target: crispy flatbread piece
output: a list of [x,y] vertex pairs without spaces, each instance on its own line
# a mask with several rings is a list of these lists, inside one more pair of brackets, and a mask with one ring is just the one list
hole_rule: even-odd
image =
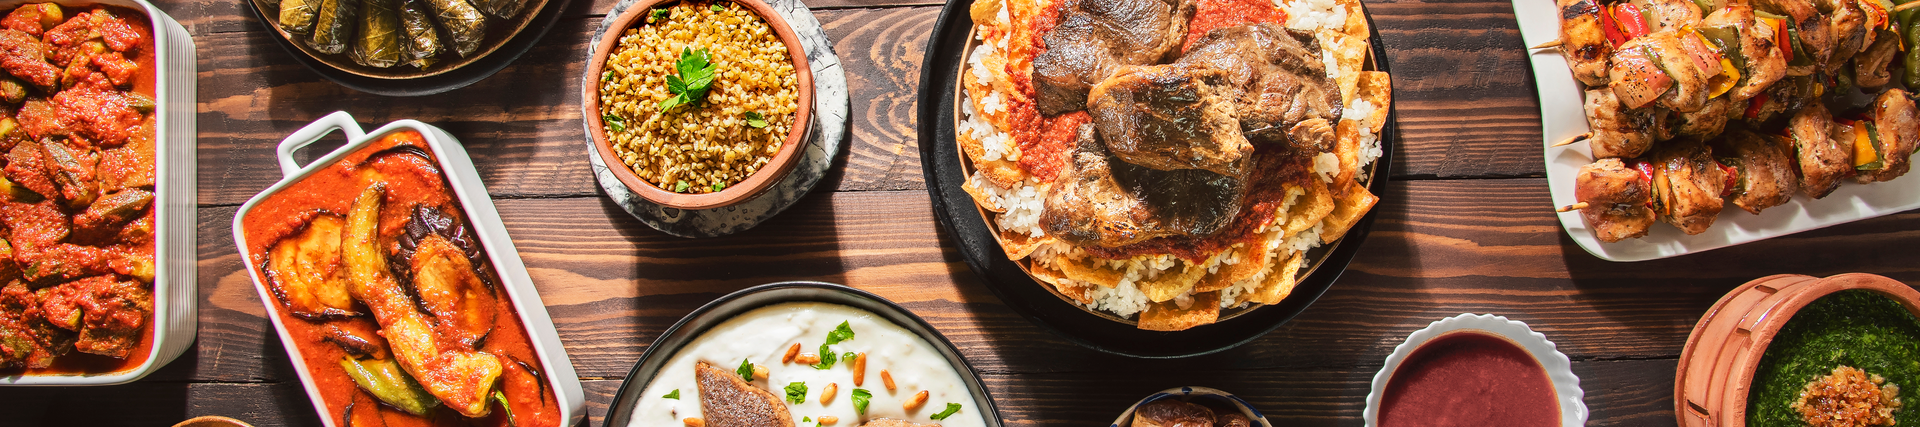
[[1143,330],[1164,331],[1178,331],[1216,322],[1220,311],[1218,292],[1195,293],[1188,308],[1181,308],[1173,301],[1151,303],[1139,314],[1138,327]]
[[1262,304],[1276,304],[1289,295],[1297,283],[1297,274],[1304,262],[1303,252],[1295,251],[1284,261],[1274,264],[1275,270],[1270,272],[1258,288],[1248,295],[1242,296],[1246,301]]

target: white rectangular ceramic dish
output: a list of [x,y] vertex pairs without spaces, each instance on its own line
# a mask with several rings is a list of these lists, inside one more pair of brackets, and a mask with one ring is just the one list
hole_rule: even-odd
[[[1584,249],[1598,258],[1620,262],[1652,260],[1710,250],[1920,208],[1920,178],[1905,177],[1891,181],[1868,185],[1846,184],[1819,201],[1798,193],[1789,202],[1754,215],[1737,208],[1724,208],[1712,227],[1700,235],[1687,235],[1670,226],[1656,223],[1645,237],[1613,243],[1600,243],[1576,210],[1557,214],[1566,232]],[[1552,148],[1552,144],[1589,131],[1582,107],[1582,88],[1573,77],[1563,56],[1556,50],[1532,50],[1529,55],[1541,106],[1543,143],[1546,172],[1554,206],[1575,204],[1574,180],[1579,168],[1594,161],[1585,143]],[[1559,38],[1559,19],[1554,0],[1512,0],[1525,46],[1534,46]]]
[[[156,320],[149,327],[150,352],[146,361],[135,367],[110,373],[0,376],[0,386],[23,385],[113,385],[135,381],[159,369],[183,353],[194,341],[197,326],[196,251],[195,127],[196,63],[195,46],[183,26],[147,1],[140,0],[50,0],[76,13],[91,5],[115,6],[143,11],[153,31],[156,115],[155,216],[156,240],[153,315]],[[0,10],[10,10],[26,4],[46,1],[2,0]]]
[[[245,218],[255,206],[291,185],[390,133],[405,130],[417,131],[423,136],[466,216],[466,221],[483,247],[500,281],[499,287],[507,293],[546,375],[545,379],[559,404],[561,425],[574,425],[585,416],[583,392],[579,380],[548,313],[471,160],[458,140],[439,128],[413,120],[396,121],[369,132],[363,131],[348,112],[336,112],[319,119],[292,134],[279,144],[276,155],[285,178],[254,197],[240,207],[232,224],[235,242],[246,242]],[[258,269],[248,268],[249,274],[288,355],[316,409],[328,427],[336,426],[299,348],[282,319],[277,297],[268,290]],[[294,152],[320,139],[335,130],[341,131],[348,140],[346,144],[303,167],[293,158]],[[238,243],[241,259],[253,259],[247,244]]]

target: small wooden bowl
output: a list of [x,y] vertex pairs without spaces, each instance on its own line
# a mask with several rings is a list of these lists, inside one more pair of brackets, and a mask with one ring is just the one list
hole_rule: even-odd
[[[799,151],[812,129],[813,80],[804,49],[797,35],[780,14],[761,0],[726,0],[746,6],[767,23],[787,49],[796,74],[797,103],[793,123],[779,150],[767,163],[749,177],[718,192],[699,194],[686,194],[669,191],[639,178],[611,147],[602,122],[599,84],[585,84],[582,89],[583,117],[595,147],[595,153],[627,188],[651,202],[668,207],[692,210],[720,208],[750,200],[777,182],[792,170],[800,156]],[[612,23],[590,55],[586,76],[597,76],[603,73],[606,61],[624,31],[641,22],[653,8],[683,0],[640,0],[622,12]]]
[[1904,283],[1873,274],[1849,273],[1821,279],[1808,276],[1787,274],[1764,277],[1737,287],[1722,298],[1700,319],[1691,333],[1679,361],[1675,376],[1674,409],[1678,425],[1685,427],[1744,427],[1747,419],[1747,399],[1753,377],[1770,342],[1795,313],[1817,299],[1842,290],[1865,289],[1893,298],[1915,315],[1920,316],[1920,293]]

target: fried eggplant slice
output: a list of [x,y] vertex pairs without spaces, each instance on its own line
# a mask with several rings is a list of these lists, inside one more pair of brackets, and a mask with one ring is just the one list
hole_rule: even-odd
[[359,315],[350,293],[341,252],[342,236],[345,220],[335,215],[319,214],[311,220],[304,231],[276,242],[268,253],[268,262],[264,272],[270,287],[283,304],[295,315],[309,320]]
[[487,416],[491,409],[487,400],[504,369],[500,358],[488,353],[441,348],[425,314],[418,311],[416,302],[405,293],[390,271],[382,253],[378,225],[385,192],[385,183],[375,183],[363,191],[352,204],[343,233],[341,254],[346,268],[350,294],[370,310],[381,327],[396,361],[431,394],[456,412],[469,417]]
[[441,336],[470,347],[477,347],[492,329],[496,313],[492,288],[480,277],[478,272],[459,247],[437,234],[428,234],[417,246],[411,261],[412,283],[423,309],[432,316],[435,329]]

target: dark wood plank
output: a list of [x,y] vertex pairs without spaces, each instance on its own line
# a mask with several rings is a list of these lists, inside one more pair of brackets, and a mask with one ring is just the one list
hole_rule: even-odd
[[[777,280],[818,280],[847,284],[880,294],[927,318],[981,370],[1008,373],[1070,372],[1156,364],[1203,370],[1250,370],[1337,366],[1382,358],[1409,333],[1435,320],[1464,312],[1500,314],[1532,324],[1572,356],[1582,360],[1676,357],[1693,322],[1725,291],[1747,280],[1776,273],[1824,275],[1865,270],[1911,282],[1920,281],[1920,270],[1909,255],[1883,249],[1920,237],[1911,227],[1918,211],[1674,259],[1618,265],[1588,256],[1558,229],[1541,179],[1390,181],[1374,231],[1343,278],[1307,312],[1263,339],[1231,352],[1174,362],[1145,362],[1098,354],[1071,345],[1037,329],[1005,307],[966,266],[934,224],[924,193],[915,191],[846,192],[815,195],[761,227],[728,238],[691,240],[667,236],[645,227],[601,198],[502,200],[496,203],[582,377],[620,378],[663,329],[704,302],[731,291]],[[202,329],[192,368],[173,373],[198,381],[286,380],[272,365],[284,355],[260,315],[257,296],[228,243],[230,208],[202,209],[201,257]]]
[[[1008,374],[989,372],[981,374],[1004,423],[1011,427],[1106,424],[1137,400],[1165,388],[1204,385],[1232,392],[1245,399],[1276,425],[1326,426],[1359,424],[1371,378],[1379,368],[1378,361],[1360,361],[1354,366],[1329,369],[1304,368],[1258,371],[1196,371],[1177,369],[1147,369]],[[0,389],[0,409],[7,412],[8,425],[165,426],[194,416],[217,415],[237,418],[261,427],[321,425],[298,382],[256,383],[184,383],[147,381],[131,385],[99,388]],[[1665,425],[1672,422],[1672,360],[1575,361],[1573,371],[1581,377],[1593,425]],[[622,380],[583,380],[587,406],[586,426],[601,426]],[[981,410],[969,404],[963,411]]]

